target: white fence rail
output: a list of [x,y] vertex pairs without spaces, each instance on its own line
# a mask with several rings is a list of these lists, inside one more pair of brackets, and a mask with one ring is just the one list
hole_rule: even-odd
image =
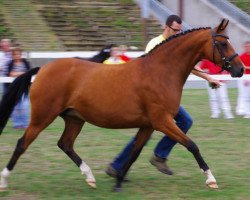
[[[241,80],[250,80],[250,74],[245,74],[243,77],[239,78],[233,78],[229,75],[212,75],[210,76],[218,80],[228,80],[228,81],[232,80],[236,81],[235,80],[243,79]],[[13,77],[0,77],[0,83],[11,83],[15,78]],[[197,76],[191,74],[188,78],[187,81],[201,81],[205,80]],[[32,79],[32,82],[35,78],[35,75]]]
[[[98,51],[76,51],[72,52],[24,52],[23,56],[26,58],[31,59],[40,59],[49,58],[47,59],[68,58],[77,57],[88,58],[92,57],[98,53]],[[229,75],[210,75],[214,78],[218,80],[236,80],[240,78],[233,78]],[[127,52],[126,55],[132,58],[136,58],[144,54],[144,52],[142,51],[129,51],[131,52]],[[11,77],[0,77],[0,83],[8,83],[12,82],[15,78]],[[187,82],[190,81],[200,81],[205,80],[201,78],[191,74],[188,78]],[[244,75],[244,76],[239,79],[250,80],[250,75]],[[1,55],[1,51],[0,53]]]

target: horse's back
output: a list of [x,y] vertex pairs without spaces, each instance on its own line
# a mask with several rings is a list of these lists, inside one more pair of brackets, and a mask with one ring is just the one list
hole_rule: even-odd
[[82,71],[81,75],[87,74],[90,69],[91,69],[90,66],[98,65],[95,63],[78,59],[70,58],[66,58],[64,59],[58,59],[54,61],[50,62],[43,66],[41,68],[35,79],[34,83],[32,84],[31,91],[31,95],[38,92],[43,94],[43,90],[45,94],[48,92],[55,92],[59,95],[60,95],[59,91],[65,91],[71,81],[74,81],[71,79],[77,79],[72,76],[79,69],[75,69],[79,66],[79,63],[89,63],[86,65],[87,64],[82,64],[81,67],[81,71]]
[[[31,99],[33,104],[39,104],[40,101],[47,102],[58,114],[65,110],[70,109],[76,110],[80,114],[84,120],[100,126],[109,127],[121,127],[125,125],[132,126],[133,122],[146,121],[141,119],[143,110],[141,109],[140,98],[137,93],[138,79],[138,73],[135,66],[131,66],[131,64],[117,65],[105,65],[77,59],[59,59],[44,66],[38,74],[31,89]],[[115,123],[116,119],[120,119],[116,125]],[[112,119],[113,124],[108,125]],[[39,95],[40,100],[35,99]]]

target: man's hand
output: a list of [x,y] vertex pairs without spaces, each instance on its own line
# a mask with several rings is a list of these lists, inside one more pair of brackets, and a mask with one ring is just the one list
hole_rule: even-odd
[[213,89],[216,89],[220,87],[221,85],[220,81],[212,78],[211,78],[207,81],[209,82],[209,86]]

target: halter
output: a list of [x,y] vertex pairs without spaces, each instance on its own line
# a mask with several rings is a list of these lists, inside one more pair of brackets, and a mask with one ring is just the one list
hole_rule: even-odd
[[213,41],[212,47],[213,61],[215,64],[214,49],[216,47],[220,55],[223,62],[222,66],[222,70],[219,73],[223,71],[224,70],[228,71],[231,67],[231,62],[234,58],[238,56],[238,54],[236,53],[229,57],[228,58],[226,57],[221,49],[219,44],[223,43],[221,42],[216,40],[216,37],[222,37],[226,39],[230,39],[228,37],[222,34],[218,34],[214,33],[212,29],[211,28],[211,32]]

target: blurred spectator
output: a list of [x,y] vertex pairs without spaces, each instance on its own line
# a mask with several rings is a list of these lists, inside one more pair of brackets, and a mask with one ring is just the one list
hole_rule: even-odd
[[[220,87],[216,89],[212,89],[211,85],[207,82],[207,86],[208,90],[210,107],[211,111],[211,118],[219,118],[222,111],[225,119],[230,119],[234,118],[233,114],[232,114],[230,102],[228,96],[227,86],[226,81],[219,81],[221,82],[221,86]],[[221,71],[221,68],[217,66],[213,63],[207,60],[203,60],[200,65],[200,68],[209,73],[210,74],[219,74],[217,73]]]
[[[2,39],[0,43],[2,54],[0,56],[0,76],[7,76],[7,65],[12,58],[11,51],[11,41],[8,39]],[[1,88],[0,90],[2,94],[2,91],[5,92],[8,85],[9,84],[4,83],[3,85],[1,82],[0,88]]]
[[122,49],[119,47],[112,47],[110,53],[110,57],[103,62],[105,64],[121,64],[126,62],[125,60],[127,59],[124,53],[124,49]]
[[[239,115],[244,115],[244,118],[250,118],[250,80],[247,80],[241,79],[239,80],[238,81],[238,97],[236,109],[236,114]],[[250,74],[250,41],[248,41],[244,43],[244,51],[240,56],[241,59],[245,66],[245,74]]]
[[[22,99],[15,107],[12,114],[12,118],[13,128],[18,129],[26,129],[28,125],[29,121],[29,101],[28,97],[24,95],[22,98]],[[30,65],[28,61],[26,59],[22,58],[22,50],[19,48],[14,48],[12,51],[12,60],[9,62],[7,71],[7,75],[11,77],[17,77],[26,72],[30,69]]]
[[122,60],[126,62],[127,62],[131,60],[131,58],[129,58],[126,54],[128,47],[125,45],[120,45],[119,47],[120,51],[120,55],[119,56],[121,59]]

